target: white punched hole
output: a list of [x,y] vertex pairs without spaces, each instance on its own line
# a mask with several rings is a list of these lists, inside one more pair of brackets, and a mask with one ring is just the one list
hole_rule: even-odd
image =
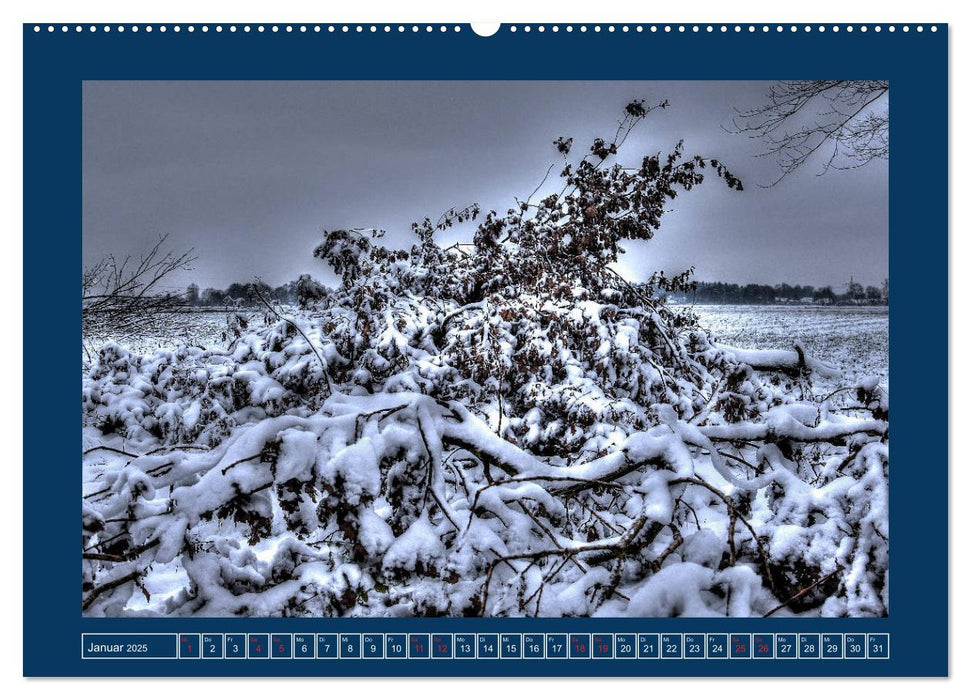
[[491,37],[499,31],[501,24],[499,23],[472,23],[471,26],[473,32],[480,37]]

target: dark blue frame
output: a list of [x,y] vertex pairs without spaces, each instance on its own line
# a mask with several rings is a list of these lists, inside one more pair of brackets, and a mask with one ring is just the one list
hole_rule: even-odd
[[[727,32],[658,27],[657,33],[574,27],[574,31],[510,32],[507,27],[486,40],[468,28],[398,33],[351,28],[348,32],[265,26],[264,32],[194,27],[196,31],[130,31],[89,31],[24,25],[24,444],[24,674],[29,676],[468,675],[769,676],[946,675],[948,671],[947,564],[947,238],[948,232],[947,127],[947,26],[874,31],[804,31],[727,28]],[[821,77],[890,79],[893,151],[890,163],[890,262],[894,296],[890,314],[893,415],[891,501],[891,614],[887,619],[643,619],[482,619],[88,619],[81,616],[78,586],[79,445],[78,350],[80,331],[78,277],[81,267],[81,91],[82,80],[221,79],[770,79]],[[489,661],[485,660],[283,661],[81,660],[81,632],[274,632],[850,632],[891,633],[891,660]]]

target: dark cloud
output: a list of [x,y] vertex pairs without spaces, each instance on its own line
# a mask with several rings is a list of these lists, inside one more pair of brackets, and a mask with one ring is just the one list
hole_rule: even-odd
[[[275,285],[306,272],[327,280],[325,267],[310,256],[322,229],[361,226],[385,228],[392,244],[410,245],[409,223],[473,201],[501,212],[532,191],[554,159],[553,138],[572,135],[578,145],[612,133],[624,103],[634,98],[671,101],[669,109],[651,115],[625,146],[631,162],[648,152],[667,151],[683,137],[687,151],[722,159],[747,186],[738,194],[713,181],[677,199],[654,241],[629,245],[623,268],[637,278],[657,268],[674,273],[694,264],[698,279],[769,283],[786,282],[840,285],[852,276],[866,284],[878,284],[888,272],[888,174],[885,162],[817,177],[821,164],[813,163],[773,188],[760,188],[778,175],[772,159],[757,158],[761,143],[726,131],[735,108],[758,104],[768,84],[741,82],[86,82],[83,89],[84,207],[84,258],[88,264],[108,253],[138,253],[165,232],[176,249],[194,247],[199,257],[195,269],[172,282],[219,286],[258,275]],[[470,237],[470,230],[457,230],[452,238]]]

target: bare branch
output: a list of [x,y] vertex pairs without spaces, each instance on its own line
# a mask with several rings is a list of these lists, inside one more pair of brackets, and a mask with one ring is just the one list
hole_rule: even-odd
[[123,333],[143,332],[147,329],[164,324],[171,315],[183,307],[185,303],[181,296],[161,292],[161,283],[175,272],[190,269],[197,258],[191,249],[181,253],[162,249],[168,237],[164,235],[134,263],[129,256],[120,260],[111,254],[82,272],[82,327],[84,336]]
[[878,80],[851,81],[818,80],[814,81],[782,81],[770,87],[765,104],[746,110],[739,110],[730,130],[764,141],[768,148],[759,156],[775,158],[782,174],[769,186],[776,184],[803,165],[825,147],[833,148],[823,162],[821,174],[831,169],[846,169],[860,167],[872,161],[889,158],[889,119],[886,106],[869,110],[888,93],[889,83]]

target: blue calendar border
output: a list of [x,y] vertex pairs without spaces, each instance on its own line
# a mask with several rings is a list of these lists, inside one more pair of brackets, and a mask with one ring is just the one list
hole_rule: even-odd
[[[947,318],[948,290],[948,33],[946,24],[917,31],[847,32],[790,31],[690,32],[593,32],[526,33],[503,30],[489,38],[478,37],[464,24],[461,31],[379,32],[297,32],[219,32],[157,31],[88,31],[24,27],[24,574],[23,673],[28,676],[487,676],[810,676],[905,676],[948,674]],[[890,319],[892,424],[891,493],[891,615],[884,619],[656,619],[379,619],[83,619],[77,585],[80,563],[76,537],[80,499],[77,465],[80,445],[77,365],[80,324],[77,278],[81,268],[81,86],[83,80],[371,80],[375,79],[646,80],[733,80],[821,77],[890,79],[893,153],[890,163],[890,276],[893,286]],[[890,660],[792,661],[687,660],[652,663],[640,661],[343,660],[338,664],[298,661],[80,660],[77,643],[82,632],[236,632],[255,632],[744,632],[830,632],[891,633],[894,651]],[[919,378],[900,369],[919,361]]]

